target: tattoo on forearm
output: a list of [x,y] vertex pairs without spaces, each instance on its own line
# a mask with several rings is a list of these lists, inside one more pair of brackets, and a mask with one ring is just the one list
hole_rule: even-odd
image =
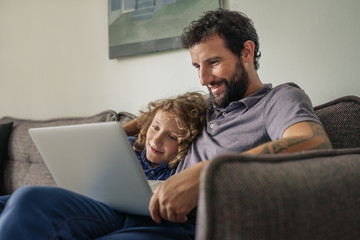
[[325,134],[326,136],[326,133],[325,133],[323,128],[318,124],[313,122],[308,122],[308,123],[313,131],[313,136],[312,136],[313,138],[317,136],[323,136]]
[[264,145],[264,149],[260,152],[265,154],[270,153],[279,153],[285,151],[291,147],[304,142],[308,140],[302,139],[280,139],[280,140],[270,143]]
[[302,143],[306,141],[305,139],[283,139],[279,141],[274,143],[273,145],[273,149],[274,153],[278,153],[286,150],[293,146],[298,145],[296,144]]
[[[262,149],[261,153],[267,154],[272,153],[279,153],[284,152],[297,145],[308,141],[310,139],[308,138],[296,138],[292,139],[281,139],[277,141],[265,144]],[[324,130],[319,124],[312,122],[307,122],[312,130],[313,134],[310,140],[315,138],[317,137],[326,136],[326,134]],[[331,148],[331,143],[327,141],[326,141],[312,147],[311,149],[324,149]]]

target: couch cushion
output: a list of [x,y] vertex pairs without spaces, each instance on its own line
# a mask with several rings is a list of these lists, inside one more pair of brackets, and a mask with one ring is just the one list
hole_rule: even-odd
[[10,136],[8,151],[9,158],[5,170],[5,192],[10,193],[21,186],[28,185],[56,185],[44,162],[31,139],[28,133],[29,128],[66,125],[112,121],[118,121],[119,118],[116,112],[109,110],[92,116],[83,117],[60,118],[45,120],[38,120],[22,119],[10,117],[5,117],[0,120],[0,124],[6,122],[14,122],[13,130]]
[[12,129],[13,123],[12,122],[1,124],[0,125],[0,195],[2,195],[6,193],[2,192],[4,188],[4,168],[6,163],[8,159],[8,143],[10,134]]
[[360,147],[360,104],[360,98],[356,96],[346,96],[334,100],[324,104],[314,107],[315,112],[323,124],[326,131],[334,148],[349,148]]
[[11,131],[12,131],[13,123],[14,122],[10,122],[8,123],[0,124],[0,165],[8,156],[8,143]]

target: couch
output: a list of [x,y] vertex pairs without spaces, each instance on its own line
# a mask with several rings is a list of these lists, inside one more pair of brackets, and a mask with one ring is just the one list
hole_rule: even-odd
[[300,240],[349,240],[360,239],[360,98],[355,96],[345,96],[314,108],[324,127],[335,149],[329,150],[314,150],[288,154],[268,155],[252,155],[240,154],[219,156],[213,159],[206,170],[202,173],[197,218],[196,240]]
[[[360,239],[360,179],[360,98],[355,96],[345,96],[314,108],[325,128],[333,145],[333,150],[306,151],[292,154],[250,156],[243,154],[218,156],[211,161],[208,168],[202,172],[197,222],[197,240],[228,239],[266,240],[353,239]],[[25,185],[56,185],[28,134],[29,127],[38,127],[110,121],[119,121],[122,125],[136,116],[129,113],[109,110],[93,116],[44,120],[34,120],[3,117],[0,121],[0,167],[2,172],[0,182],[1,194],[11,194],[15,189]]]

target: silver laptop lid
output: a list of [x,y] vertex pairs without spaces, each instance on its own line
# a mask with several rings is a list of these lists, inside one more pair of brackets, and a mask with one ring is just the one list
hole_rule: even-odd
[[126,213],[145,215],[150,215],[148,206],[152,193],[145,175],[129,142],[126,133],[118,122],[107,122],[103,123],[96,123],[76,125],[39,128],[30,129],[29,132],[34,142],[58,186],[87,196],[104,203],[113,208]]

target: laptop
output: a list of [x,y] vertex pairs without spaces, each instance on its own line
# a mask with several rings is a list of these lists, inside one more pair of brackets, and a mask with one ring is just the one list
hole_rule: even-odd
[[104,203],[109,206],[124,213],[150,216],[148,205],[153,192],[152,188],[156,188],[161,181],[148,181],[139,162],[124,130],[119,122],[104,122],[102,123],[95,123],[76,125],[35,128],[29,129],[29,133],[49,170],[58,186],[87,196]]

